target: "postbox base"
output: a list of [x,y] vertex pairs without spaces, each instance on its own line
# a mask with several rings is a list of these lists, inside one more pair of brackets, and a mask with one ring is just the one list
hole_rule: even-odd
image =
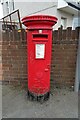
[[43,101],[48,100],[50,95],[50,92],[48,92],[45,94],[40,95],[36,95],[31,92],[28,90],[28,97],[30,100]]

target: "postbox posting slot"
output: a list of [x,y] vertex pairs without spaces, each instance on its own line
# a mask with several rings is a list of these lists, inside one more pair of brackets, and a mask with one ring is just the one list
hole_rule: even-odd
[[35,33],[37,34],[33,34],[33,41],[41,40],[45,41],[46,39],[48,42],[48,34],[43,34]]
[[41,44],[37,43],[35,45],[35,58],[38,59],[44,59],[45,55],[45,44],[39,43]]

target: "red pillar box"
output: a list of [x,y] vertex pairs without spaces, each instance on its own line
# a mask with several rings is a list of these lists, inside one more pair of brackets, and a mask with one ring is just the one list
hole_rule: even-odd
[[56,24],[57,22],[57,18],[53,16],[43,15],[36,15],[32,16],[29,16],[25,17],[22,19],[22,23],[27,27],[27,46],[28,62],[28,93],[29,97],[36,98],[37,98],[37,100],[41,98],[45,99],[48,98],[49,98],[50,86],[50,72],[51,58],[51,54],[52,38],[52,26]]

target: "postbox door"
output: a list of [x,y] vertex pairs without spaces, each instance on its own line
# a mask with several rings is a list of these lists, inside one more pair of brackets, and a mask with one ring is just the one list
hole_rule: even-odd
[[28,79],[29,78],[28,83],[29,91],[31,88],[31,92],[32,91],[39,94],[39,93],[42,94],[47,93],[45,92],[49,91],[50,87],[49,89],[50,85],[50,72],[51,56],[51,49],[52,43],[51,45],[51,40],[50,35],[51,37],[51,31],[48,31],[48,39],[44,40],[46,39],[43,40],[41,38],[40,40],[36,39],[37,40],[28,41],[28,44],[30,44],[28,48],[29,55],[28,58],[28,74],[29,72],[28,76],[29,75]]

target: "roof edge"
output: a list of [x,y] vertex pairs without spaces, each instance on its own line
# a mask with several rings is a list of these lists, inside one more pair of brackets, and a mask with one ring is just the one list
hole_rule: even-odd
[[80,7],[77,6],[70,2],[67,2],[69,6],[73,7],[78,10],[80,10]]

